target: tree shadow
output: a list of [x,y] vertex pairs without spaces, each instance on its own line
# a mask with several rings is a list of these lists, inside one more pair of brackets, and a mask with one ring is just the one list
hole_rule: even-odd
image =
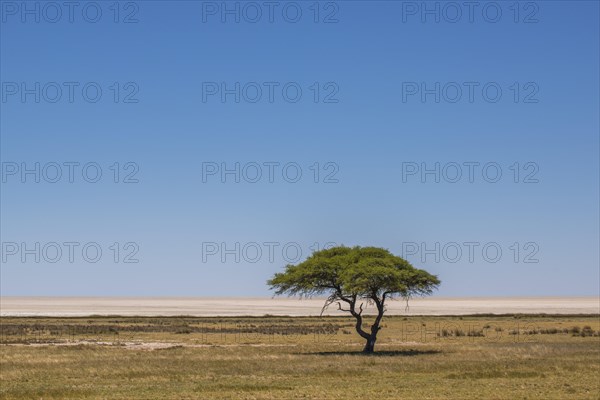
[[442,353],[442,350],[415,350],[411,349],[409,350],[386,350],[376,351],[373,353],[365,353],[361,351],[343,351],[323,352],[305,353],[311,355],[330,356],[347,355],[355,356],[376,357],[393,357],[397,356],[402,357],[413,356],[426,355],[430,355]]

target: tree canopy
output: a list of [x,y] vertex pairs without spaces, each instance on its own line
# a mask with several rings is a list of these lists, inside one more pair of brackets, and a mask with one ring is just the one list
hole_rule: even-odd
[[[357,320],[356,331],[367,340],[365,352],[373,352],[377,332],[381,329],[379,325],[385,311],[385,303],[387,299],[398,298],[408,299],[414,296],[429,295],[439,286],[440,282],[437,276],[416,268],[402,258],[394,255],[385,249],[374,247],[353,247],[339,246],[315,252],[304,261],[296,265],[287,265],[284,272],[276,274],[267,282],[277,295],[285,294],[306,297],[321,295],[328,295],[322,311],[332,304],[337,303],[340,310],[351,313]],[[362,329],[362,315],[364,302],[376,304],[378,314],[369,334]]]

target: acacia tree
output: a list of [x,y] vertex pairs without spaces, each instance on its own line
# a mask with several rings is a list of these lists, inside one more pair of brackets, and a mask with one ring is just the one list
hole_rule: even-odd
[[[407,261],[400,257],[394,255],[385,249],[373,247],[351,247],[340,246],[315,252],[303,262],[296,265],[287,265],[284,272],[275,274],[267,283],[277,295],[287,294],[305,297],[327,294],[328,297],[322,309],[321,314],[332,304],[337,304],[340,310],[350,313],[356,320],[355,328],[358,334],[367,341],[363,351],[367,353],[373,353],[380,326],[386,307],[386,301],[395,298],[402,298],[406,300],[414,296],[429,295],[440,283],[439,279],[425,271],[414,267]],[[365,303],[375,305],[377,314],[370,328],[363,329],[363,312]]]

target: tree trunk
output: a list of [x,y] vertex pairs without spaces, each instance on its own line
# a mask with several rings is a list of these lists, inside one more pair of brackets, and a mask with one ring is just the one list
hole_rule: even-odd
[[350,300],[345,300],[350,306],[349,312],[354,316],[356,320],[355,329],[360,336],[366,340],[366,344],[362,352],[368,354],[375,352],[374,351],[377,335],[380,329],[380,325],[384,312],[385,293],[381,300],[374,295],[372,297],[378,309],[378,314],[371,328],[371,333],[369,334],[362,329],[362,303],[358,312],[355,309],[356,296]]
[[380,329],[379,324],[379,323],[381,319],[379,316],[371,327],[371,332],[366,339],[366,344],[363,350],[364,353],[373,353],[377,337],[377,334]]
[[373,353],[374,351],[375,344],[376,340],[376,336],[370,335],[369,339],[367,339],[366,344],[363,350],[364,353]]

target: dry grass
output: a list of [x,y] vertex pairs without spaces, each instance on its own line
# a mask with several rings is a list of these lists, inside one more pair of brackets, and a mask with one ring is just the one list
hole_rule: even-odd
[[387,317],[374,356],[360,355],[363,343],[353,330],[351,318],[261,317],[257,318],[113,317],[62,318],[1,318],[0,399],[239,399],[344,399],[348,398],[483,399],[598,399],[600,391],[600,324],[598,316],[480,316],[476,317]]

